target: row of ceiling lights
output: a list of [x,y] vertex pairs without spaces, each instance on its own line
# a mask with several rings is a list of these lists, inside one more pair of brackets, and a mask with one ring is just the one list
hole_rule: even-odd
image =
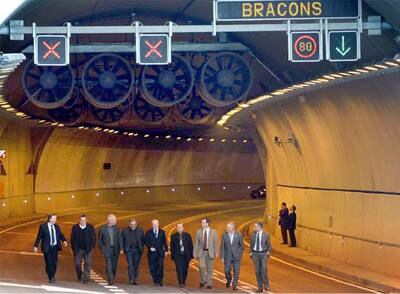
[[317,86],[335,81],[353,76],[358,76],[381,71],[386,70],[390,68],[395,68],[400,66],[400,59],[394,59],[394,60],[383,62],[349,71],[331,74],[324,75],[319,78],[315,79],[302,83],[293,85],[256,98],[250,100],[244,103],[239,104],[239,105],[225,114],[220,119],[217,123],[219,126],[223,126],[227,128],[226,124],[233,116],[239,113],[249,107],[262,102],[269,100],[273,98],[310,87],[317,87]]
[[[224,191],[227,190],[227,186],[224,185],[220,188]],[[175,187],[171,187],[171,192],[175,192],[176,190],[176,188]],[[8,203],[4,202],[2,203],[2,207],[6,207]],[[123,191],[121,191],[120,194],[121,197],[125,195],[125,192]],[[151,194],[149,193],[151,192],[149,188],[147,188],[146,191],[147,194]],[[28,199],[24,199],[23,202],[25,204],[29,203],[28,202]],[[199,186],[197,186],[196,190],[199,191],[201,191],[201,187]],[[49,196],[47,198],[48,201],[51,201],[53,197]],[[71,196],[71,199],[75,199],[76,197],[73,193]],[[98,192],[94,195],[96,195],[96,197],[100,197],[100,193]],[[251,188],[250,184],[249,186],[248,184],[247,189],[250,190]]]

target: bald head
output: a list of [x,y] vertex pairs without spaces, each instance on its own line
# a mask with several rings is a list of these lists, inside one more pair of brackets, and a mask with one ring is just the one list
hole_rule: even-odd
[[159,229],[159,220],[158,219],[153,219],[151,222],[153,230],[154,229]]
[[117,220],[115,215],[113,214],[109,214],[107,220],[107,224],[110,226],[116,225]]
[[184,225],[182,223],[178,223],[176,226],[176,229],[178,233],[182,233],[184,230]]

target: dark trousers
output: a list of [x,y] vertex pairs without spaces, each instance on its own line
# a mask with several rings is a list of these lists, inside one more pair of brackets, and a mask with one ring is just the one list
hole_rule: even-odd
[[106,263],[106,271],[108,279],[109,282],[113,282],[115,278],[116,274],[117,266],[118,264],[119,252],[114,249],[116,248],[111,247],[105,249],[104,255]]
[[179,285],[180,284],[185,284],[188,272],[189,262],[184,255],[179,254],[175,254],[177,255],[174,255],[174,260],[176,267],[176,271]]
[[[88,251],[83,249],[77,249],[74,253],[74,262],[78,280],[89,281],[90,279],[91,264],[92,258],[92,250]],[[83,264],[84,271],[82,271],[82,266]]]
[[283,244],[287,244],[288,243],[288,239],[287,232],[288,230],[286,226],[281,225],[281,232],[282,236]]
[[268,257],[266,253],[262,252],[253,252],[252,257],[254,267],[256,275],[258,287],[260,289],[262,289],[264,284],[265,289],[268,289],[269,287],[268,270],[267,265]]
[[157,284],[161,283],[163,281],[164,273],[164,256],[160,256],[157,252],[151,252],[151,250],[148,254],[148,260],[150,272],[152,276],[153,280],[154,283]]
[[228,259],[230,260],[224,259],[225,276],[228,283],[229,281],[229,284],[232,280],[232,275],[231,271],[233,267],[233,278],[232,287],[235,288],[237,287],[238,283],[239,276],[240,272],[240,260],[234,260],[234,258],[232,257]]
[[134,248],[136,249],[132,249],[126,252],[126,257],[128,265],[128,270],[129,280],[135,282],[137,279],[139,271],[139,266],[142,254],[138,248]]
[[50,246],[47,252],[44,252],[45,268],[49,280],[53,279],[56,273],[57,268],[58,256],[58,247],[56,246]]
[[290,238],[291,246],[296,246],[297,244],[296,242],[295,229],[289,229],[289,234]]

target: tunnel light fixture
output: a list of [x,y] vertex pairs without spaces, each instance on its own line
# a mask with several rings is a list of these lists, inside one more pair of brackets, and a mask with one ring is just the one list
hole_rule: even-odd
[[378,71],[379,69],[375,67],[371,66],[366,66],[365,69],[372,71]]
[[101,195],[98,193],[96,193],[96,197],[99,197]]
[[248,188],[250,191],[251,187],[252,186],[247,186],[247,190]]
[[193,139],[191,138],[187,138],[186,141],[189,142]]
[[246,143],[249,141],[246,139],[245,139],[241,142]]
[[85,126],[79,126],[78,129],[80,129],[80,130],[85,128],[83,127]]
[[199,143],[200,142],[204,140],[203,138],[198,138]]
[[226,186],[224,186],[223,185],[222,190],[226,190]]
[[375,67],[377,67],[381,69],[387,69],[388,67],[384,65],[380,64],[375,64]]
[[51,197],[47,197],[47,200],[50,201],[51,201]]
[[387,61],[387,62],[384,63],[391,66],[397,67],[400,65],[394,62]]
[[181,140],[183,138],[181,137],[177,137],[176,140]]
[[165,137],[166,139],[170,139],[171,137],[171,135],[166,135]]
[[147,188],[146,193],[149,194],[150,192],[149,188],[148,190]]
[[27,204],[28,202],[27,198],[26,200],[25,198],[24,203]]
[[171,191],[174,192],[175,192],[175,188],[171,188]]
[[71,198],[74,199],[75,197],[75,195],[71,195]]
[[144,138],[148,138],[150,135],[149,134],[145,134],[144,137]]
[[210,138],[209,140],[210,142],[214,142],[216,140],[214,138]]
[[232,143],[237,143],[237,141],[238,140],[234,139],[233,138]]
[[358,69],[355,71],[362,73],[368,73],[368,70],[362,69]]
[[120,195],[123,196],[124,194],[123,190],[122,192],[121,190]]
[[226,141],[225,137],[224,139],[221,139],[222,144],[223,143],[227,142]]
[[197,187],[197,191],[200,191],[202,189],[199,187]]
[[158,139],[161,137],[158,135],[157,135],[153,138]]

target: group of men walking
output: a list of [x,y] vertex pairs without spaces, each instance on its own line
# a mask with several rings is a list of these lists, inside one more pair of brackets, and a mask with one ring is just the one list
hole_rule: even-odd
[[[120,231],[117,225],[116,215],[110,214],[107,219],[107,223],[99,227],[97,239],[94,226],[88,223],[86,215],[81,215],[79,222],[72,227],[70,240],[78,282],[89,283],[93,250],[97,244],[105,259],[107,277],[109,285],[113,285],[115,280],[119,256],[124,253],[128,264],[129,284],[137,285],[140,261],[146,246],[149,269],[155,286],[163,286],[164,274],[164,260],[168,253],[168,246],[166,232],[159,228],[159,221],[155,219],[151,221],[152,228],[145,233],[135,218],[129,219],[129,226]],[[171,257],[175,264],[179,287],[185,287],[190,262],[194,257],[198,260],[200,276],[200,288],[212,289],[212,282],[215,259],[220,256],[224,265],[226,281],[226,288],[238,289],[238,285],[241,262],[244,250],[244,243],[242,234],[235,230],[235,225],[232,221],[226,225],[226,230],[222,235],[220,246],[218,232],[210,227],[210,222],[209,218],[202,218],[201,223],[201,228],[197,230],[194,241],[189,233],[185,232],[182,222],[176,225],[176,232],[171,235],[170,244]],[[57,268],[58,252],[62,250],[62,245],[68,246],[67,241],[60,228],[56,223],[58,217],[54,214],[50,214],[46,223],[40,225],[34,245],[34,252],[38,251],[39,242],[44,256],[49,283],[53,283]],[[271,247],[269,233],[263,230],[263,223],[257,222],[254,226],[254,231],[250,239],[250,257],[252,258],[257,279],[258,291],[269,290],[269,285],[267,269],[267,262],[270,255]]]

